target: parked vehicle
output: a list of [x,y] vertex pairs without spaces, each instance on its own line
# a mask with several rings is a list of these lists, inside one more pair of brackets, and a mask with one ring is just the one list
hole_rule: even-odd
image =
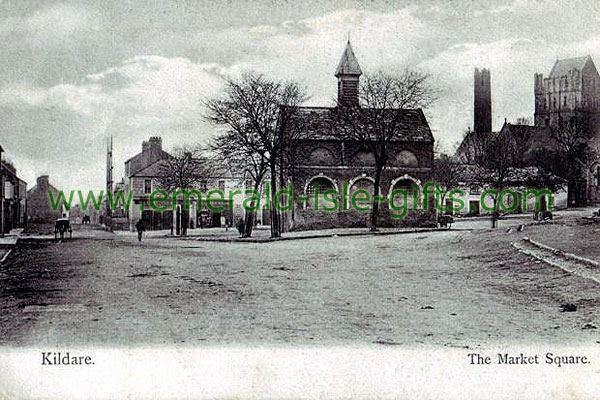
[[56,220],[54,229],[55,239],[58,239],[59,235],[61,240],[64,239],[65,233],[68,232],[69,234],[69,238],[72,238],[72,230],[69,219],[65,217]]

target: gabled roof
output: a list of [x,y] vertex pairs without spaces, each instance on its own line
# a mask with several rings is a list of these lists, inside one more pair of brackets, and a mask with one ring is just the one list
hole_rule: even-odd
[[361,75],[362,71],[357,60],[352,48],[349,39],[347,45],[340,61],[336,70],[335,76],[338,77],[341,75]]
[[557,78],[569,74],[567,73],[573,69],[582,70],[588,60],[591,60],[591,56],[587,55],[587,56],[565,59],[556,61],[551,71],[549,76],[552,78]]
[[506,123],[502,128],[501,132],[510,134],[524,151],[525,154],[529,151],[543,149],[553,149],[556,145],[554,138],[553,139],[551,128],[546,126],[539,126],[521,125]]
[[[335,113],[338,108],[324,107],[298,107],[292,119],[291,123],[300,129],[301,133],[298,137],[299,139],[320,140],[345,140],[335,129],[336,120]],[[400,114],[399,128],[395,136],[395,141],[404,141],[433,142],[433,136],[427,121],[421,109],[407,109],[405,110],[395,109],[388,112]]]

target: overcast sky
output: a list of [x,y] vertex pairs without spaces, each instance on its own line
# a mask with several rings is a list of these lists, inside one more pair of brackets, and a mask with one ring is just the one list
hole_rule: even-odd
[[472,126],[473,68],[483,66],[491,69],[494,130],[500,128],[505,118],[533,117],[533,73],[548,73],[556,59],[590,54],[600,63],[600,2],[596,0],[541,1],[364,1],[270,0],[238,1],[96,0],[69,2],[22,0],[0,0],[0,143],[31,188],[38,174],[50,174],[51,182],[63,190],[104,188],[106,135],[114,136],[115,181],[121,178],[123,161],[140,151],[142,141],[152,135],[161,135],[166,151],[180,144],[200,142],[215,134],[215,128],[202,120],[202,100],[219,94],[224,79],[252,69],[273,77],[297,80],[307,88],[311,105],[329,105],[336,92],[335,70],[349,33],[363,71],[400,71],[407,67],[433,74],[432,82],[440,92],[439,99],[426,113],[436,139],[445,151],[452,151],[468,126]]

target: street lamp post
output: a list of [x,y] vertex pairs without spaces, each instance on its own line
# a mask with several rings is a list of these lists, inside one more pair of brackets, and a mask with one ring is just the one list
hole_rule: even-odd
[[3,173],[2,154],[4,150],[0,144],[0,238],[4,238],[4,186]]

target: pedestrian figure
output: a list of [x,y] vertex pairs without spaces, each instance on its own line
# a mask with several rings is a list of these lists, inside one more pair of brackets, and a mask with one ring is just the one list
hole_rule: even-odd
[[142,219],[139,219],[135,226],[138,234],[138,241],[141,242],[142,238],[142,234],[145,230],[145,227]]
[[245,229],[245,223],[243,219],[241,217],[236,224],[236,228],[242,237]]

